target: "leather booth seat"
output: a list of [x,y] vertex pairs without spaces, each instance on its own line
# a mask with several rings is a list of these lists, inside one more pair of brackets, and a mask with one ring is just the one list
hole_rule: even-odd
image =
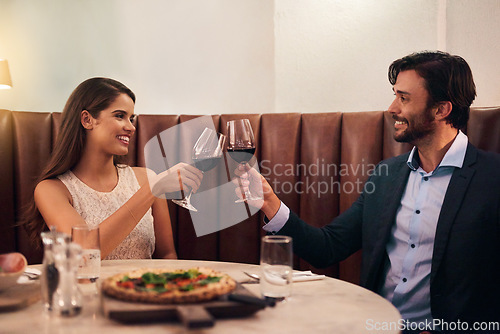
[[[274,187],[280,198],[293,210],[309,223],[316,226],[322,226],[348,208],[357,197],[373,166],[383,159],[403,153],[410,149],[409,145],[395,142],[392,137],[393,121],[387,113],[377,111],[373,112],[340,113],[233,114],[213,115],[214,124],[225,134],[227,120],[249,118],[258,142],[257,157],[261,164],[261,171]],[[22,209],[30,199],[36,179],[43,165],[49,158],[61,118],[61,113],[27,112],[0,110],[0,253],[18,251],[24,253],[30,263],[40,263],[42,259],[41,251],[34,251],[23,228],[16,225]],[[188,211],[169,202],[176,246],[179,258],[254,263],[259,261],[262,215],[258,213],[238,224],[215,233],[197,237]],[[472,108],[466,132],[471,142],[481,149],[500,153],[500,107]],[[131,141],[129,153],[129,164],[144,166],[144,156],[143,149],[148,140],[166,129],[196,117],[185,115],[138,115],[136,123],[136,134]],[[339,264],[325,269],[316,270],[302,260],[296,259],[296,268],[301,269],[313,269],[317,272],[357,283],[359,278],[360,252]]]

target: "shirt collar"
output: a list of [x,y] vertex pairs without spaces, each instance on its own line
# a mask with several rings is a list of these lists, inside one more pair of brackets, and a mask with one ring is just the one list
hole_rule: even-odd
[[[468,142],[468,137],[461,131],[459,131],[452,144],[446,153],[441,162],[436,169],[444,166],[455,167],[462,168],[464,160]],[[420,166],[420,164],[417,152],[418,152],[416,145],[410,153],[407,162],[408,167],[415,172]]]

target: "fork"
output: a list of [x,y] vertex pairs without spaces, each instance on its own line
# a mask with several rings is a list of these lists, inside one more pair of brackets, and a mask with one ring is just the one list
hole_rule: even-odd
[[244,271],[242,272],[251,278],[254,279],[258,281],[260,280],[260,276],[257,274],[249,273]]
[[[295,278],[297,277],[308,276],[314,276],[314,274],[310,272],[295,272],[291,275]],[[260,280],[260,276],[258,274],[250,273],[244,271],[245,274],[250,277],[256,280]]]
[[40,278],[40,275],[35,273],[29,272],[23,272],[23,275],[27,277],[30,280],[36,280]]

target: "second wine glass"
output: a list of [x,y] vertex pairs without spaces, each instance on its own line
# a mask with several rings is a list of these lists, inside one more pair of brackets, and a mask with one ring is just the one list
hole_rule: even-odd
[[[193,147],[192,154],[192,160],[196,168],[197,168],[203,172],[206,172],[216,167],[223,155],[223,151],[225,144],[226,136],[208,128],[205,128]],[[189,195],[179,200],[172,200],[176,204],[192,211],[198,211],[191,203],[192,190],[190,190]]]
[[[249,119],[241,119],[239,120],[234,120],[227,122],[228,134],[228,146],[227,150],[232,159],[241,164],[245,165],[250,162],[255,153],[256,148],[254,135],[250,123]],[[247,200],[261,200],[262,198],[254,195],[247,189],[243,194],[243,199],[236,200],[236,202],[243,202]]]

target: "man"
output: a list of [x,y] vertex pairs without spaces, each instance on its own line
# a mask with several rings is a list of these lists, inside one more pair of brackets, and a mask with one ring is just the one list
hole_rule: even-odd
[[[441,52],[423,52],[409,55],[392,63],[389,69],[389,79],[393,87],[395,98],[388,110],[395,121],[395,141],[411,143],[414,147],[412,152],[381,162],[385,168],[377,168],[369,180],[375,185],[375,191],[364,192],[352,206],[326,226],[318,229],[304,222],[280,201],[265,179],[252,169],[239,171],[243,186],[255,191],[262,181],[264,198],[262,203],[249,202],[254,205],[262,205],[262,210],[270,221],[263,227],[267,232],[293,236],[294,252],[316,267],[325,267],[344,259],[358,250],[363,249],[361,285],[385,297],[397,307],[404,319],[419,324],[419,330],[454,330],[458,322],[472,330],[475,322],[500,320],[500,179],[499,175],[500,155],[481,151],[472,146],[464,133],[460,131],[467,123],[470,106],[476,95],[471,71],[467,63],[460,57]],[[438,326],[424,326],[434,323]]]

